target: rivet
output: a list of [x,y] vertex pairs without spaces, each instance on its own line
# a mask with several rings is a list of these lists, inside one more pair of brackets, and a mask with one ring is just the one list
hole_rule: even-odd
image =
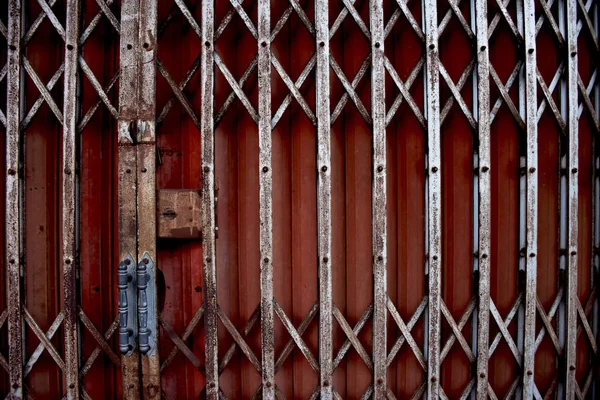
[[67,44],[67,50],[72,51],[74,49],[73,45],[69,44]]
[[536,168],[534,167],[530,167],[529,170],[530,173],[532,173],[536,171]]
[[67,265],[71,264],[71,259],[70,258],[66,258],[65,261],[65,262]]
[[529,257],[533,257],[531,258],[535,257],[536,254],[532,252],[532,253],[529,254]]
[[267,46],[267,45],[266,41],[262,41],[261,44],[261,45],[263,48]]
[[375,48],[380,48],[381,46],[380,42],[376,42],[375,44]]
[[431,169],[433,173],[436,173],[438,171],[438,167],[434,167],[436,166],[432,167],[432,169]]
[[568,368],[572,371],[573,371],[577,368],[573,365],[572,365]]
[[149,49],[150,45],[149,47],[149,43],[145,42],[143,45],[144,50],[145,49]]
[[430,44],[429,47],[430,51],[431,50],[435,49],[435,44]]
[[269,170],[269,168],[265,166],[266,167],[263,167],[262,171],[264,172],[262,173],[267,173]]
[[147,172],[147,169],[146,168],[142,168],[141,172],[143,173]]
[[533,374],[532,370],[527,370],[527,375],[529,376],[533,375]]
[[129,169],[126,169],[126,173],[131,173],[131,169],[127,168]]
[[269,389],[270,388],[272,384],[270,383],[272,382],[267,382],[266,385]]
[[9,47],[11,51],[16,51],[17,49],[17,47],[13,45],[10,45]]
[[329,385],[329,381],[327,380],[326,379],[323,383],[324,388],[325,387],[328,387]]
[[328,170],[327,166],[322,166],[321,169],[322,172],[326,172]]
[[66,175],[71,175],[71,170],[67,168],[68,169],[64,169],[66,170],[64,171]]
[[438,260],[438,256],[437,255],[433,255],[432,259],[433,257],[433,260]]
[[212,258],[211,257],[207,257],[206,260],[207,263],[211,263],[212,262]]
[[382,378],[378,378],[377,383],[380,385],[384,384],[382,383],[384,382]]
[[204,45],[206,46],[204,47],[210,48],[211,46],[210,42],[209,41],[205,41]]
[[481,255],[482,260],[483,259],[485,259],[489,256],[488,255],[484,253],[484,254]]
[[572,52],[571,53],[571,57],[574,57],[578,54],[576,53],[578,52],[574,51]]
[[9,168],[8,170],[8,174],[10,175],[14,175],[16,174],[16,170],[12,168]]
[[485,378],[486,376],[487,375],[483,372],[482,372],[479,374],[480,378]]
[[15,383],[12,385],[13,390],[14,389],[18,389],[19,388],[19,384]]
[[434,376],[431,377],[431,382],[434,382],[434,384],[437,380],[438,379]]
[[145,258],[142,260],[144,264],[149,264],[149,262],[148,258]]
[[323,257],[323,262],[326,263],[330,260],[329,259],[328,257]]
[[72,389],[76,388],[75,387],[75,385],[76,384],[73,383],[69,384],[69,388]]
[[204,170],[205,174],[206,173],[210,172],[210,167],[206,166],[205,166],[203,170]]
[[127,44],[127,49],[130,50],[131,50],[133,46],[131,44]]
[[531,47],[528,51],[529,54],[533,54],[534,53],[534,49],[532,48]]
[[571,256],[574,256],[578,253],[575,251],[571,251],[570,255],[571,253]]
[[9,261],[10,264],[14,264],[15,263],[15,259],[12,259],[12,257]]
[[382,260],[383,262],[383,255],[382,257],[381,255],[377,257],[377,260],[381,262]]
[[322,40],[319,44],[320,47],[324,47],[325,46],[325,42],[323,41]]
[[216,386],[215,382],[211,382],[210,385],[211,388],[214,388]]
[[573,173],[577,173],[578,172],[578,168],[572,168],[571,172]]
[[484,172],[485,172],[489,171],[489,167],[485,166],[483,166],[482,168],[481,166],[481,171]]
[[269,258],[267,257],[266,256],[263,260],[263,261],[265,264],[269,262]]
[[125,259],[124,261],[125,265],[130,265],[131,261],[129,259]]
[[383,169],[383,165],[382,167],[381,165],[377,167],[377,171],[380,172],[382,172],[384,168]]
[[487,48],[485,45],[483,46],[481,46],[480,49],[482,52],[486,50]]

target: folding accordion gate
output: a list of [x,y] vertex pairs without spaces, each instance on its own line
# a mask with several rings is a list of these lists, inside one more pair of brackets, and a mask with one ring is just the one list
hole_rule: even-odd
[[599,399],[599,307],[596,287],[600,265],[600,55],[599,0],[4,0],[0,6],[0,126],[4,148],[4,284],[0,286],[0,394],[7,399],[362,398]]

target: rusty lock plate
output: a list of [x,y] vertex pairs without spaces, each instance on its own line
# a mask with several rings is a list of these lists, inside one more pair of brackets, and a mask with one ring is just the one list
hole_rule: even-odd
[[157,234],[159,238],[198,239],[202,239],[201,226],[201,203],[200,190],[188,189],[181,189],[177,190],[157,190],[157,212],[158,230]]

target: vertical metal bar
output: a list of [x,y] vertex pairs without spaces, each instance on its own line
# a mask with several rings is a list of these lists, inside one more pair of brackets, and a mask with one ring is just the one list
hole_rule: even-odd
[[[138,107],[138,52],[133,49],[138,48],[139,0],[123,0],[121,10],[120,70],[119,99],[118,143],[118,226],[119,260],[125,262],[129,257],[133,257],[133,263],[137,266],[137,209],[136,205],[137,191],[137,157],[135,145],[137,139],[136,134]],[[123,399],[140,399],[139,382],[139,354],[135,345],[127,354],[123,354],[121,360],[123,380]],[[136,302],[135,298],[128,298],[129,303]],[[131,268],[134,276],[136,270],[135,266]]]
[[525,315],[524,338],[523,389],[523,399],[533,399],[534,387],[534,376],[536,305],[537,294],[536,289],[537,267],[538,193],[538,174],[537,170],[538,158],[537,110],[536,51],[535,0],[524,0],[524,4],[525,70],[525,100],[526,134],[526,202],[525,206],[526,236],[525,285]]
[[78,78],[79,31],[80,19],[80,0],[69,0],[67,6],[64,91],[62,153],[63,165],[62,218],[64,306],[65,351],[67,399],[79,399],[79,363],[77,294],[78,290],[77,273],[79,260],[76,254],[76,214],[77,200],[76,188],[77,132],[78,104],[77,88]]
[[429,273],[428,351],[428,399],[439,399],[440,346],[441,292],[442,241],[441,210],[441,152],[439,106],[439,68],[438,35],[437,4],[436,0],[424,0],[426,59],[426,80],[428,167],[428,216],[427,220],[429,245],[428,257]]
[[20,0],[10,0],[8,7],[8,41],[7,103],[6,118],[7,122],[6,143],[6,157],[5,226],[5,264],[7,268],[7,288],[9,360],[9,371],[11,390],[10,397],[14,399],[21,399],[23,395],[23,326],[22,322],[20,281],[21,271],[21,242],[20,217],[22,213],[20,198],[21,189],[19,176],[23,172],[19,170],[20,160],[20,115],[21,71],[20,46],[21,30],[21,7]]
[[271,142],[271,79],[270,0],[258,0],[258,63],[259,115],[258,132],[259,140],[259,174],[260,230],[259,234],[261,266],[260,280],[261,300],[262,365],[262,375],[263,399],[271,400],[275,398],[274,381],[274,329],[273,296],[272,221],[272,176],[271,159],[272,155]]
[[331,167],[330,140],[330,99],[329,92],[330,82],[329,59],[329,13],[328,0],[315,0],[316,56],[316,103],[317,125],[317,158],[318,178],[318,226],[319,266],[319,352],[321,399],[332,399],[333,354],[332,307],[332,273],[331,248],[332,240],[331,231],[332,227],[331,214],[331,176],[329,171]]
[[217,306],[216,273],[215,224],[214,171],[215,162],[214,157],[214,63],[214,0],[202,0],[202,35],[203,47],[201,61],[201,70],[202,104],[201,112],[202,196],[203,269],[205,292],[205,362],[207,386],[207,399],[212,400],[218,399],[218,381],[219,377],[218,366]]
[[487,1],[485,0],[476,0],[475,12],[476,16],[477,52],[478,63],[477,70],[478,133],[479,149],[478,148],[479,166],[478,184],[479,190],[479,225],[478,237],[479,241],[479,289],[477,339],[477,398],[481,400],[488,398],[489,327],[490,289],[490,252],[491,200],[490,113],[489,100],[490,94]]
[[[157,0],[140,0],[138,45],[135,49],[139,54],[137,137],[137,175],[138,189],[137,193],[138,237],[138,266],[142,262],[146,267],[147,281],[148,285],[144,292],[137,293],[140,300],[139,311],[142,311],[141,302],[145,298],[147,306],[147,319],[143,320],[140,312],[139,322],[145,322],[144,326],[140,323],[139,332],[142,373],[142,390],[144,399],[161,398],[160,361],[158,347],[158,317],[156,283],[156,266],[157,262],[156,249],[156,140],[155,130],[156,110],[156,87],[157,17]],[[148,347],[142,347],[148,337]],[[138,271],[138,282],[140,276]]]
[[576,360],[577,325],[577,281],[578,265],[577,261],[578,233],[578,106],[578,91],[577,32],[577,4],[575,0],[566,0],[567,34],[567,56],[568,136],[567,162],[568,166],[566,173],[568,177],[568,202],[567,227],[568,233],[567,280],[567,328],[565,376],[566,399],[571,399],[575,397],[576,378],[575,374]]
[[372,205],[373,253],[374,299],[373,355],[374,361],[374,391],[375,399],[387,399],[386,389],[387,343],[386,345],[387,289],[386,269],[387,265],[387,233],[386,229],[387,217],[386,172],[386,129],[385,116],[386,112],[385,97],[384,34],[384,25],[383,4],[382,0],[370,0],[370,17],[372,72],[371,76],[372,98],[373,143],[373,201]]

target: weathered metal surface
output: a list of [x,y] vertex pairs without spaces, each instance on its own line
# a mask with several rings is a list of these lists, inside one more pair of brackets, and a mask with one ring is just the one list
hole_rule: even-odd
[[371,72],[372,102],[371,107],[372,111],[371,116],[373,123],[373,161],[372,165],[373,177],[373,251],[374,301],[373,354],[374,366],[374,399],[386,399],[387,370],[387,280],[386,276],[387,262],[387,228],[386,155],[386,124],[384,47],[384,14],[382,1],[370,1],[370,26],[372,67]]
[[63,272],[64,298],[65,361],[66,369],[67,399],[79,399],[79,373],[78,314],[77,310],[78,278],[77,280],[79,262],[78,251],[78,227],[79,201],[76,186],[77,173],[78,169],[77,156],[78,141],[77,120],[79,107],[77,94],[78,90],[78,70],[80,11],[80,0],[69,0],[67,4],[67,18],[65,39],[65,71],[64,86],[62,166],[63,170],[62,210]]
[[21,180],[22,174],[20,162],[21,148],[20,122],[21,116],[21,27],[22,10],[20,0],[10,0],[8,4],[7,53],[7,87],[5,161],[5,258],[7,290],[8,326],[8,333],[9,351],[8,356],[10,388],[10,398],[15,399],[23,399],[23,323],[21,301],[21,219],[22,214],[21,199]]
[[536,319],[538,248],[538,170],[538,143],[537,98],[537,80],[535,12],[535,5],[533,0],[524,0],[523,14],[524,28],[524,45],[523,49],[525,62],[525,119],[526,125],[524,133],[526,137],[526,175],[525,232],[526,243],[525,274],[524,288],[525,292],[523,344],[524,348],[522,373],[523,397],[527,399],[533,398],[534,388],[534,378]]
[[428,350],[427,361],[428,385],[427,396],[431,399],[437,399],[440,394],[439,392],[441,324],[441,292],[442,244],[441,225],[442,221],[441,186],[441,153],[440,130],[439,65],[437,4],[436,0],[423,0],[425,17],[424,29],[425,37],[426,67],[426,99],[427,139],[428,146],[427,163],[428,179],[427,206],[428,214],[427,227],[429,248],[428,253],[429,303],[428,316],[428,334],[427,338]]
[[316,85],[317,145],[318,205],[319,286],[319,349],[320,385],[320,398],[328,400],[333,399],[333,328],[332,324],[333,314],[332,285],[332,254],[331,250],[332,240],[331,232],[332,228],[331,213],[331,173],[322,170],[322,166],[331,171],[330,113],[329,34],[329,5],[327,0],[315,0],[315,13]]
[[202,239],[202,228],[201,195],[199,190],[188,190],[184,189],[176,190],[168,190],[165,189],[157,191],[157,237],[164,238],[191,239]]
[[477,268],[479,275],[478,283],[477,338],[477,365],[476,369],[477,389],[477,400],[484,400],[488,398],[488,378],[490,311],[490,290],[491,202],[491,174],[490,170],[491,162],[490,135],[490,76],[488,30],[488,9],[486,0],[476,0],[475,5],[476,35],[477,73],[477,122],[479,147],[477,152],[478,164],[478,172],[477,176],[478,192],[478,249]]
[[[259,232],[260,250],[260,266],[261,314],[262,370],[262,398],[269,400],[275,399],[274,370],[275,355],[274,344],[273,275],[272,184],[272,170],[271,159],[272,155],[271,130],[271,75],[270,0],[258,0],[258,29],[257,40],[258,56],[258,81],[259,97],[258,114],[259,170],[260,228]],[[322,167],[325,171],[328,167]]]
[[201,115],[201,135],[202,195],[203,268],[205,310],[204,322],[205,326],[205,343],[206,393],[209,400],[217,399],[219,391],[219,371],[218,348],[216,270],[215,223],[215,203],[214,199],[215,179],[215,161],[214,148],[215,144],[214,125],[214,102],[212,101],[214,89],[214,0],[202,0],[202,15],[203,21],[201,35],[203,45],[201,59],[201,89],[202,99],[212,99],[202,102]]

